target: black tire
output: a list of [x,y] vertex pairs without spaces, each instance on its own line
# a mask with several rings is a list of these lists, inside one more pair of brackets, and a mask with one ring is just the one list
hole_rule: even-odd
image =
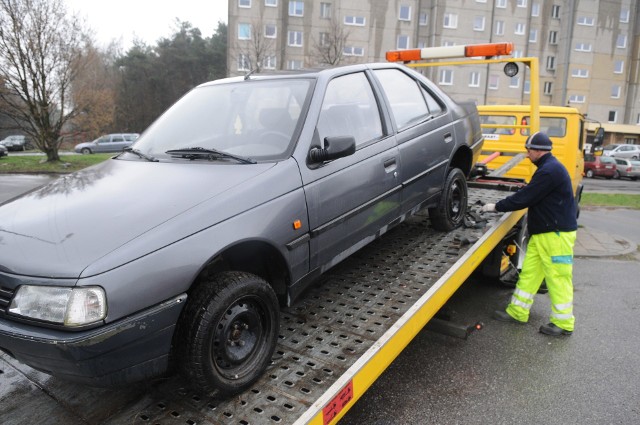
[[613,178],[616,179],[620,179],[621,177],[620,173],[618,173],[620,172],[616,170],[614,173],[614,174]]
[[277,298],[271,286],[262,278],[248,273],[234,272],[223,272],[200,284],[189,294],[189,300],[182,315],[176,342],[179,366],[182,372],[196,390],[208,393],[217,390],[226,395],[238,393],[250,387],[263,373],[269,364],[275,348],[279,332],[279,307]]
[[445,231],[450,231],[458,227],[462,224],[467,211],[468,199],[468,190],[465,176],[461,169],[454,168],[449,171],[446,179],[443,191],[440,197],[437,207],[429,208],[429,215],[432,225],[436,230]]
[[85,155],[90,154],[92,153],[90,149],[88,148],[82,148],[81,151],[82,154]]
[[586,173],[586,177],[590,178],[594,178],[594,174],[593,170],[589,169]]

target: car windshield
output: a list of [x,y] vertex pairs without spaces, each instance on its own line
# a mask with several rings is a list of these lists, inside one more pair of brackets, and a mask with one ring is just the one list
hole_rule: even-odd
[[615,160],[613,158],[609,157],[601,157],[600,160],[603,163],[615,163]]
[[161,159],[181,160],[179,157],[168,155],[166,151],[193,148],[213,149],[234,155],[257,160],[280,160],[287,156],[293,148],[293,136],[312,84],[312,79],[277,79],[275,80],[253,80],[201,86],[191,91],[168,110],[135,141],[134,147],[142,153]]

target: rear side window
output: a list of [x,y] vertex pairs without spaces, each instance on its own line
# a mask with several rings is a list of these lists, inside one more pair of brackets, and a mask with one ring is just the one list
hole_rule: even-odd
[[434,95],[430,94],[420,83],[399,70],[391,69],[377,70],[374,72],[381,84],[389,102],[394,119],[399,130],[409,127],[425,120],[432,116],[442,113],[443,108]]
[[[550,137],[562,137],[566,136],[567,122],[566,118],[560,118],[540,117],[540,131],[546,134]],[[520,134],[527,136],[529,135],[529,129],[522,129]],[[529,116],[524,117],[523,124],[528,125],[530,120]]]
[[601,158],[600,156],[600,162],[603,163],[608,163],[615,164],[615,160],[611,157],[602,156]]

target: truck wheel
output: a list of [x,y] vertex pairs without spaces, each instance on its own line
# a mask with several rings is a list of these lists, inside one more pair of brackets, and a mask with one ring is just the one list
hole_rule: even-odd
[[593,170],[589,169],[586,173],[586,177],[591,178],[595,177],[594,176],[594,174]]
[[207,393],[217,389],[224,394],[232,394],[240,392],[248,388],[262,375],[269,363],[275,348],[279,330],[279,304],[273,289],[265,280],[252,274],[237,272],[223,272],[196,287],[189,295],[189,300],[183,313],[176,341],[179,366],[190,383],[198,390]]
[[466,178],[462,170],[455,168],[450,170],[437,206],[429,209],[429,215],[432,225],[436,230],[445,231],[449,231],[459,227],[462,223],[467,210],[468,194]]

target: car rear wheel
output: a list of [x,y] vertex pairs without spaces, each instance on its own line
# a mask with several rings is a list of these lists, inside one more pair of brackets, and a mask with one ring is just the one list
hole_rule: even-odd
[[588,171],[587,169],[586,176],[589,178],[593,178],[594,176],[593,170],[589,169]]
[[467,210],[468,196],[468,192],[466,178],[463,172],[458,167],[450,170],[437,206],[429,209],[429,215],[432,225],[436,230],[447,231],[453,230],[461,225]]
[[83,155],[87,155],[92,153],[90,149],[88,148],[83,148],[82,147],[81,152]]
[[209,392],[217,389],[224,394],[233,394],[243,391],[253,384],[262,374],[270,362],[277,341],[279,329],[279,306],[277,298],[272,288],[264,279],[248,273],[234,272],[223,272],[200,284],[189,294],[189,300],[182,317],[177,336],[178,360],[183,373],[198,391]]
[[614,173],[613,178],[616,179],[620,179],[621,175],[620,175],[619,171],[616,170]]

